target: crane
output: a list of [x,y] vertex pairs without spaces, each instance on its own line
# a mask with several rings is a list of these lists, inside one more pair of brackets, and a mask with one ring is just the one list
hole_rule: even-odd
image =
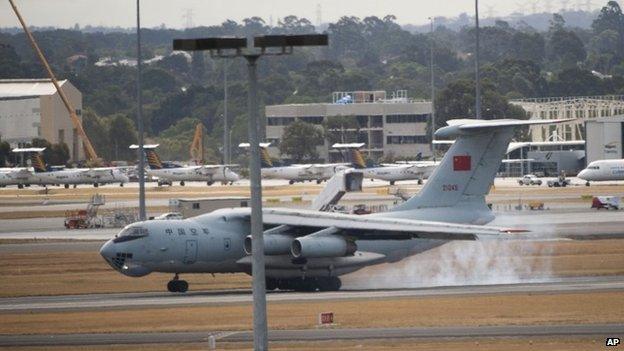
[[46,70],[62,101],[70,116],[73,127],[78,133],[83,143],[87,159],[89,161],[93,164],[99,164],[101,160],[99,159],[97,154],[83,128],[81,121],[78,117],[75,109],[71,104],[69,100],[61,88],[48,62],[39,47],[16,6],[13,0],[9,0],[10,3],[28,38],[33,48]]

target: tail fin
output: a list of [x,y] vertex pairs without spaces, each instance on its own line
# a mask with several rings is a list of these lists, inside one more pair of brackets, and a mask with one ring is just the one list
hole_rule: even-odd
[[261,145],[260,148],[260,153],[261,167],[264,168],[269,168],[273,167],[273,163],[269,154],[267,148]]
[[424,208],[443,208],[460,207],[465,211],[478,211],[487,210],[485,199],[514,133],[515,126],[566,122],[572,119],[566,120],[541,120],[533,121],[511,120],[451,120],[447,122],[449,126],[439,129],[436,133],[436,137],[449,138],[455,137],[456,141],[450,148],[421,191],[404,203],[396,207],[392,211],[407,211]]
[[350,149],[351,157],[350,163],[351,162],[353,166],[353,167],[357,169],[361,169],[366,168],[366,163],[361,153],[358,149]]
[[145,155],[150,169],[162,169],[163,167],[162,161],[161,161],[159,156],[154,149],[144,149]]
[[34,152],[31,155],[31,163],[34,169],[35,173],[38,173],[47,172],[48,170],[41,154]]

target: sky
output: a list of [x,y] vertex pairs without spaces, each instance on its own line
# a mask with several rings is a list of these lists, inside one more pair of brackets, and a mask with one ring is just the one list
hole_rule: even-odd
[[[143,27],[156,27],[163,24],[169,28],[184,28],[189,24],[193,26],[206,25],[217,25],[229,18],[238,22],[245,18],[255,16],[262,17],[269,25],[271,17],[276,24],[278,19],[288,15],[308,18],[314,25],[318,23],[319,6],[322,23],[334,22],[342,16],[356,16],[362,18],[372,15],[380,17],[390,14],[395,15],[399,24],[426,24],[431,16],[454,17],[463,12],[474,14],[474,1],[470,0],[396,0],[392,1],[376,0],[191,0],[141,0],[141,21]],[[133,27],[136,22],[136,0],[14,0],[29,26],[51,26],[64,28],[73,27],[77,22],[80,26]],[[541,12],[549,8],[554,12],[562,7],[565,2],[567,8],[587,7],[588,0],[544,0],[529,1],[507,0],[480,0],[480,8],[481,16],[504,16],[513,12],[530,13],[534,11]],[[1,0],[0,5],[0,27],[18,27],[18,22],[7,0]],[[592,9],[598,8],[606,4],[607,0],[589,0]]]

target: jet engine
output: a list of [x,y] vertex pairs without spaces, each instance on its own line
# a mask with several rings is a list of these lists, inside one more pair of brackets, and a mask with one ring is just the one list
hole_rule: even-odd
[[291,246],[291,253],[293,257],[298,258],[342,257],[343,256],[352,255],[357,249],[357,245],[353,242],[346,240],[342,237],[338,236],[306,236],[293,240]]
[[[290,253],[291,248],[291,244],[293,240],[292,236],[281,234],[269,234],[264,236],[264,251],[265,255],[282,255]],[[249,234],[244,241],[244,249],[249,256],[252,252],[252,238]]]

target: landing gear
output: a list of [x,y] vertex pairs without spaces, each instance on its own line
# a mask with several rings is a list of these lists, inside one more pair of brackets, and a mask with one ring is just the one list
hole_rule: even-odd
[[185,182],[184,181],[180,181],[180,186],[185,186]]
[[329,291],[338,291],[341,287],[341,280],[337,277],[309,277],[307,278],[275,279],[269,278],[267,280],[267,290],[273,290],[277,288],[281,290],[292,290],[302,292]]
[[207,185],[210,186],[214,184],[214,182],[212,181],[207,181]]
[[293,180],[289,180],[289,184],[292,185],[296,182]]
[[188,282],[184,280],[179,280],[179,277],[177,273],[172,280],[168,282],[167,287],[168,291],[170,292],[174,292],[185,293],[188,289]]
[[24,187],[24,185],[23,184],[19,184],[17,185],[18,189],[23,189]]
[[96,189],[97,187],[98,189],[99,185],[98,183],[94,183],[93,185]]
[[67,189],[69,189],[70,185],[68,184],[64,184],[64,188]]
[[584,184],[589,187],[590,186],[590,182],[588,181]]
[[317,179],[316,182],[316,184],[321,184],[322,182],[322,180],[321,179]]
[[422,185],[423,184],[423,180],[422,179],[418,179],[417,183],[418,185]]
[[389,183],[391,186],[395,184],[395,181],[390,181]]

